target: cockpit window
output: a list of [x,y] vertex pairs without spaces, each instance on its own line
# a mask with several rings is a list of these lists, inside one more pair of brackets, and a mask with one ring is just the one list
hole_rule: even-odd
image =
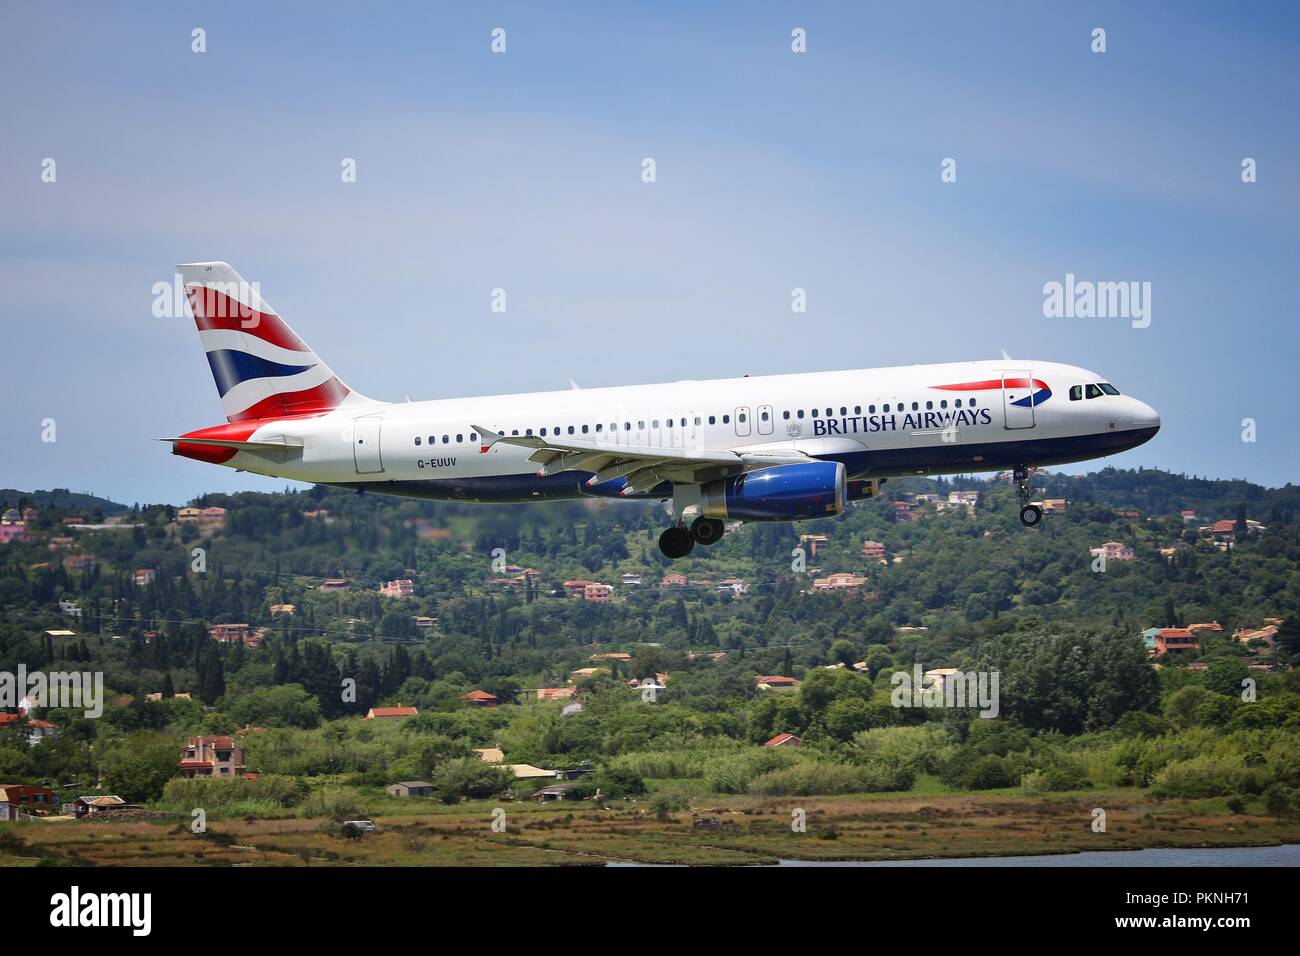
[[1102,383],[1098,383],[1099,387],[1105,394],[1115,396],[1120,394],[1119,390],[1112,385],[1104,382]]
[[1100,387],[1095,384],[1088,384],[1086,387],[1086,399],[1093,399],[1100,397],[1104,394]]
[[1083,395],[1083,386],[1079,385],[1074,385],[1069,390],[1069,401],[1077,401],[1082,399]]

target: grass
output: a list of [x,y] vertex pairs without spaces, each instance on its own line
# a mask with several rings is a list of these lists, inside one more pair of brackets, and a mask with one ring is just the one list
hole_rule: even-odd
[[[1168,847],[1267,845],[1300,841],[1300,821],[1230,813],[1222,800],[1152,802],[1143,790],[1117,789],[1045,796],[1012,791],[975,794],[910,793],[767,799],[745,796],[690,796],[693,811],[717,825],[696,828],[690,809],[658,817],[644,798],[600,808],[588,802],[506,803],[485,800],[448,807],[420,799],[374,801],[370,814],[381,830],[356,841],[321,829],[321,818],[210,820],[206,834],[190,833],[188,816],[149,822],[80,821],[0,823],[0,866],[56,864],[130,866],[136,865],[301,866],[325,865],[466,866],[598,865],[611,861],[697,865],[764,865],[781,859],[820,860],[881,859],[1015,855]],[[1095,807],[1106,809],[1106,833],[1091,829]],[[505,808],[505,832],[492,831],[493,809]],[[659,781],[656,789],[678,793],[684,781]],[[791,828],[796,808],[807,816],[803,833]],[[938,784],[922,781],[922,791]]]

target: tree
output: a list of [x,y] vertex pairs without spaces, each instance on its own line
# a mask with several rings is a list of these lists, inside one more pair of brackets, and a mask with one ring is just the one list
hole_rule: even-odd
[[174,739],[162,734],[145,731],[128,735],[103,758],[102,772],[107,790],[122,797],[129,802],[146,802],[156,800],[160,797],[166,784],[176,773],[179,749]]
[[281,686],[258,689],[250,692],[239,698],[229,709],[229,716],[241,726],[296,727],[307,729],[314,728],[319,724],[321,716],[320,701],[308,694],[301,685],[290,684]]
[[1248,668],[1241,660],[1229,658],[1215,661],[1209,665],[1204,678],[1204,686],[1213,692],[1231,697],[1239,697],[1243,689],[1242,681],[1251,675]]

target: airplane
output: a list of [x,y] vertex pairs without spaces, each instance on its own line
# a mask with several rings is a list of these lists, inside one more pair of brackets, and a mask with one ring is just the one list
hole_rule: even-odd
[[1053,362],[1003,359],[900,367],[777,375],[392,403],[371,399],[349,388],[228,263],[196,262],[177,266],[227,421],[166,439],[175,455],[267,476],[416,498],[486,502],[516,502],[593,498],[671,501],[672,520],[658,544],[670,560],[722,539],[725,521],[793,521],[839,515],[851,501],[874,497],[888,478],[1012,470],[1025,527],[1039,524],[1043,509],[1030,501],[1030,475],[1036,468],[1099,458],[1137,447],[1155,436],[1162,422],[1153,407],[1121,392],[1098,372]]

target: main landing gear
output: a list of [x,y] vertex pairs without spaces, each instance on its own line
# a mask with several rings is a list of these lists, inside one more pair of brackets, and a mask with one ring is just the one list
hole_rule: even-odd
[[1013,478],[1017,485],[1017,492],[1022,505],[1019,515],[1022,524],[1027,527],[1033,527],[1040,523],[1043,515],[1042,508],[1035,504],[1027,503],[1030,495],[1030,476],[1032,469],[1025,465],[1018,465],[1013,472]]
[[723,534],[724,526],[722,520],[701,516],[694,519],[689,529],[681,520],[664,531],[658,542],[662,552],[671,559],[683,558],[692,551],[695,544],[709,546],[720,540]]
[[690,553],[694,546],[695,541],[691,533],[684,525],[675,524],[664,531],[659,540],[659,546],[664,555],[671,559],[678,559],[684,557]]
[[715,543],[722,538],[724,531],[723,522],[719,519],[701,516],[695,519],[691,526],[691,535],[696,543],[707,546]]

